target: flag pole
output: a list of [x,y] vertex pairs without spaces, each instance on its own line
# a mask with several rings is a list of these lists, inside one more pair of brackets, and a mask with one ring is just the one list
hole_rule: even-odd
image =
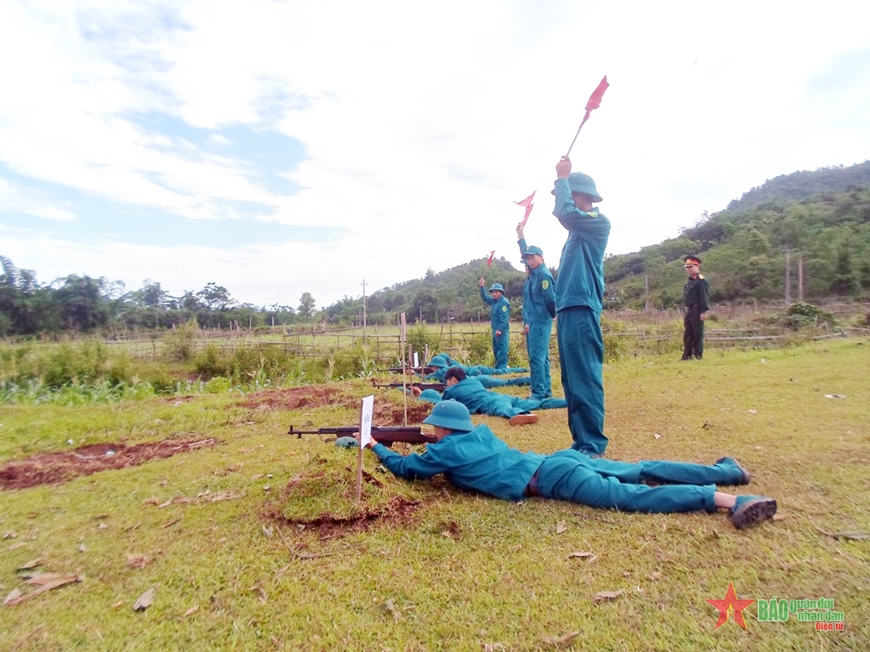
[[592,110],[599,108],[604,93],[609,86],[606,74],[591,95],[586,105],[584,117],[565,156],[566,157],[569,155],[576,141],[582,127],[589,118]]
[[570,146],[569,147],[565,157],[568,157],[570,154],[576,141],[582,127],[589,118],[590,113],[587,111],[574,137]]

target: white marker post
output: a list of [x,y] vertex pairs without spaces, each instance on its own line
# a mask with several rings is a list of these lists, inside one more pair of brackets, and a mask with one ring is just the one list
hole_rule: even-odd
[[408,425],[407,394],[407,374],[405,360],[405,344],[407,339],[406,315],[404,311],[400,315],[400,343],[402,363],[403,393],[404,420],[402,425],[406,426]]
[[371,432],[373,413],[374,396],[370,395],[362,399],[361,404],[358,457],[356,487],[356,498],[358,502],[361,501],[363,449],[372,440]]

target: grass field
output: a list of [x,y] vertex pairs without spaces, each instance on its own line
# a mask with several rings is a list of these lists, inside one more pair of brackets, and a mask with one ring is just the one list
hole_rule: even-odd
[[[735,531],[724,514],[645,515],[620,513],[537,499],[514,504],[458,491],[442,481],[407,484],[379,471],[373,454],[365,452],[365,469],[373,476],[360,506],[350,500],[356,452],[335,448],[314,436],[298,439],[285,435],[288,425],[349,425],[358,418],[357,400],[371,391],[363,380],[336,383],[322,402],[294,408],[280,394],[153,398],[90,406],[0,405],[0,464],[88,445],[113,445],[214,438],[220,442],[139,465],[77,477],[63,483],[0,491],[0,596],[35,591],[24,577],[43,571],[81,578],[0,610],[0,650],[701,650],[866,650],[870,644],[870,421],[870,340],[854,338],[761,352],[711,351],[703,362],[679,363],[672,356],[626,359],[605,368],[610,460],[671,459],[709,463],[726,454],[736,457],[755,474],[749,490],[779,499],[778,520],[747,531]],[[740,599],[830,599],[844,616],[844,631],[819,631],[793,613],[786,622],[759,622],[757,602],[745,610],[746,630],[731,620],[716,629],[718,612],[707,600],[723,600],[731,581]],[[477,417],[513,446],[547,453],[570,445],[564,410],[541,412],[539,424],[516,429],[497,418]],[[401,410],[400,392],[380,390],[375,405]],[[134,602],[154,588],[152,606],[135,612]],[[362,515],[366,521],[340,520]]]

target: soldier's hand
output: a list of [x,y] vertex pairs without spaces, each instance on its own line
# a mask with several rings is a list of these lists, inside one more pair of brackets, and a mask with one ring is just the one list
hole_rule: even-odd
[[708,318],[708,313],[705,312],[700,314],[700,318],[702,321],[706,321]]
[[563,156],[557,164],[556,167],[557,174],[557,178],[564,179],[568,179],[571,172],[572,167],[570,159],[568,156]]
[[530,325],[528,324],[524,324],[524,334],[528,335],[530,327]]
[[411,390],[414,395],[414,396],[419,397],[422,393],[422,389],[416,386],[411,386]]
[[517,225],[516,229],[517,235],[519,239],[523,239],[524,237],[524,226],[522,222]]
[[496,330],[495,333],[496,336],[499,337],[502,335],[502,331],[498,330]]
[[484,287],[485,283],[485,278],[483,277],[481,277],[478,282],[479,287]]

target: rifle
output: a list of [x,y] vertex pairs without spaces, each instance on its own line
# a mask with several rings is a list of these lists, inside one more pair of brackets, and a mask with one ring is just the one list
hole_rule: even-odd
[[391,367],[386,370],[393,373],[402,373],[403,371],[410,372],[418,373],[422,373],[429,367],[423,366],[417,367],[405,367],[404,369],[400,367]]
[[426,382],[412,382],[403,384],[401,383],[393,383],[377,384],[373,378],[372,383],[373,387],[378,388],[402,388],[403,386],[410,387],[417,387],[422,390],[431,389],[441,392],[445,391],[446,386],[444,383],[438,382],[424,383]]
[[[371,426],[372,439],[390,448],[394,442],[402,442],[416,444],[437,442],[436,436],[423,433],[421,426]],[[295,435],[299,438],[306,434],[329,435],[335,435],[339,437],[352,437],[360,430],[358,425],[350,426],[326,427],[313,430],[300,430],[291,425],[287,434]]]

